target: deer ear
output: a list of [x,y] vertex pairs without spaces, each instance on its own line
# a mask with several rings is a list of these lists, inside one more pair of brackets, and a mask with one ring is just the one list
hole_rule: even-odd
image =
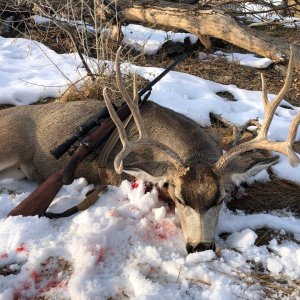
[[154,161],[148,162],[150,161],[146,162],[136,162],[128,164],[125,164],[124,167],[123,172],[124,172],[134,177],[139,178],[145,181],[151,182],[161,187],[167,182],[168,182],[168,177],[167,175],[172,167],[169,162],[163,161]]
[[272,165],[277,163],[279,159],[279,156],[271,156],[265,152],[256,151],[254,152],[247,152],[243,154],[238,156],[230,163],[228,165],[225,170],[226,175],[230,177],[231,181],[238,186],[241,182],[246,182],[249,177],[254,176],[264,169],[266,169]]

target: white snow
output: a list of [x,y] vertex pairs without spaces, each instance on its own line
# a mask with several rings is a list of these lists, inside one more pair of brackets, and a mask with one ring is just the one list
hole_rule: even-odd
[[198,37],[192,34],[186,33],[177,33],[170,31],[167,32],[162,30],[157,30],[134,24],[130,24],[126,26],[122,26],[122,30],[124,37],[122,43],[124,45],[133,47],[137,51],[142,52],[146,54],[151,55],[155,54],[162,46],[166,41],[180,42],[183,43],[185,38],[189,38],[192,45],[198,41]]
[[221,51],[214,52],[217,56],[221,56],[225,57],[228,61],[233,62],[235,62],[243,66],[246,66],[260,69],[269,67],[273,62],[271,59],[267,58],[261,58],[257,57],[253,54],[232,53],[225,53]]
[[[259,285],[250,285],[236,275],[252,276],[249,262],[262,264],[273,275],[279,274],[294,279],[300,279],[300,247],[298,243],[287,241],[280,243],[275,239],[265,246],[256,246],[255,229],[265,227],[271,228],[282,233],[292,233],[298,240],[300,235],[300,219],[288,214],[284,217],[265,213],[248,215],[241,212],[233,213],[223,206],[220,213],[216,236],[218,254],[208,251],[187,255],[178,216],[169,206],[158,199],[157,190],[145,193],[144,181],[139,180],[133,185],[125,180],[119,187],[110,187],[91,208],[68,218],[56,220],[33,217],[5,217],[9,211],[28,196],[37,187],[36,183],[6,179],[0,182],[0,273],[4,267],[15,273],[8,276],[0,276],[0,299],[34,299],[38,294],[50,299],[201,299],[259,299],[263,295]],[[21,39],[10,39],[0,38],[0,103],[23,105],[36,102],[42,97],[54,97],[63,92],[69,82],[75,82],[87,76],[76,54],[59,55],[40,43]],[[209,112],[221,114],[230,121],[241,124],[250,118],[264,118],[260,91],[247,91],[232,85],[224,85],[179,72],[171,72],[152,89],[151,100],[182,113],[201,123],[209,123]],[[73,184],[62,189],[51,207],[51,211],[61,211],[79,202],[85,193],[92,188],[84,179],[78,179]],[[274,140],[285,140],[290,122],[300,109],[288,105],[290,109],[279,107],[268,137]],[[272,169],[281,177],[300,181],[299,168],[290,169],[286,158],[282,156],[279,164]],[[149,68],[123,64],[124,71],[134,71],[151,80],[161,72],[161,68]],[[237,101],[226,101],[215,93],[228,91]],[[225,242],[218,237],[223,231],[231,234]],[[255,178],[266,180],[267,174],[263,173]],[[91,66],[98,67],[90,60]]]
[[43,98],[50,97],[58,97],[71,83],[75,83],[80,79],[84,79],[86,73],[77,54],[59,54],[45,46],[42,43],[25,39],[13,39],[0,37],[0,103],[16,105],[25,105],[33,103]]
[[279,260],[275,258],[269,257],[267,260],[267,268],[271,273],[276,275],[280,273],[282,271],[283,267],[283,266],[280,261],[281,260]]
[[249,229],[246,229],[241,232],[235,232],[228,237],[226,241],[227,245],[231,248],[234,248],[238,250],[239,251],[244,252],[254,245],[255,240],[257,239],[257,236],[255,232]]
[[[243,12],[250,13],[248,14],[240,17],[241,19],[245,18],[252,21],[253,23],[257,23],[269,21],[275,21],[280,24],[281,24],[286,27],[297,28],[300,26],[300,18],[296,18],[291,16],[283,16],[278,13],[278,14],[270,9],[271,8],[265,5],[249,2],[248,2],[241,4],[237,9]],[[270,1],[268,2],[273,2],[273,5],[276,6],[280,5],[283,1],[278,0],[280,1]]]
[[[133,24],[129,24],[121,26],[121,30],[124,36],[122,41],[122,45],[131,47],[136,51],[144,53],[148,55],[153,55],[157,53],[161,48],[164,43],[168,41],[179,42],[184,43],[185,38],[189,38],[191,45],[197,42],[198,38],[196,35],[188,33],[182,33],[170,31],[164,31],[146,27],[141,25]],[[80,29],[84,27],[91,32],[97,31],[91,25],[87,25],[80,21],[76,21],[68,20],[64,18],[61,18],[58,20],[66,22],[71,25],[76,26]],[[51,19],[37,15],[32,18],[38,24],[47,24],[52,22]],[[106,27],[103,31],[104,32],[110,31]]]

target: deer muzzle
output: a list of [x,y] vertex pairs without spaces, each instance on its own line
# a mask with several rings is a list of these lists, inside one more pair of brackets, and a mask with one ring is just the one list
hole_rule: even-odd
[[200,212],[194,209],[189,206],[183,206],[177,205],[177,207],[186,244],[186,249],[188,253],[190,253],[208,250],[214,250],[215,248],[214,239],[215,235],[215,231],[218,218],[219,208],[218,206],[213,207],[208,210],[204,212]]

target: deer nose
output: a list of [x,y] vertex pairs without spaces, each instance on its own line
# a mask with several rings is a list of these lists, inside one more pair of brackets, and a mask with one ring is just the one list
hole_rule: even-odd
[[199,243],[198,245],[194,246],[188,243],[186,246],[186,251],[187,249],[188,254],[198,252],[209,250],[213,250],[214,251],[216,250],[215,243]]

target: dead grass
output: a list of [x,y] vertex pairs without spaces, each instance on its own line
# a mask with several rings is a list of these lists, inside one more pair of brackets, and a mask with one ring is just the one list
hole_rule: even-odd
[[[269,274],[265,267],[261,263],[257,263],[253,261],[247,261],[247,263],[251,268],[250,272],[244,272],[238,269],[232,271],[232,273],[228,273],[218,269],[208,268],[212,271],[225,276],[229,277],[236,283],[240,283],[246,285],[249,292],[252,290],[258,291],[260,294],[260,299],[266,298],[267,299],[281,299],[286,297],[288,299],[296,299],[300,292],[300,280],[292,280],[289,276],[283,275],[277,275]],[[241,297],[241,299],[249,299],[245,297]]]
[[293,212],[296,216],[300,216],[300,185],[292,181],[277,178],[273,178],[272,181],[264,182],[257,182],[249,187],[245,189],[245,194],[239,199],[234,199],[227,204],[228,208],[234,211],[239,210],[245,211],[246,213],[250,213],[269,212],[279,210],[285,210]]
[[[263,73],[266,79],[268,86],[268,92],[276,94],[282,87],[285,76],[282,73],[275,69],[275,66],[270,66],[269,68],[261,70],[243,66],[236,63],[231,63],[224,59],[210,59],[206,61],[197,61],[197,64],[195,68],[195,59],[191,57],[182,64],[176,70],[183,72],[222,84],[233,84],[242,89],[255,90],[261,90],[261,84],[260,73]],[[300,75],[299,78],[293,77],[295,78],[286,98],[292,105],[300,105]]]
[[284,234],[277,230],[275,230],[268,228],[259,228],[261,229],[256,229],[255,231],[258,237],[255,242],[255,245],[260,246],[264,245],[268,245],[269,243],[272,239],[276,239],[278,243],[281,243],[289,241],[290,242],[299,243],[295,238],[293,234],[288,232],[285,232]]
[[[255,232],[257,234],[257,238],[254,245],[258,246],[269,245],[270,240],[276,239],[279,244],[283,243],[288,241],[289,242],[299,243],[299,241],[295,239],[294,235],[291,233],[286,232],[284,233],[278,230],[271,229],[266,227],[256,229]],[[230,234],[228,233],[224,233],[220,234],[220,239],[226,240],[227,238]],[[261,272],[264,269],[260,269]]]
[[287,276],[283,275],[275,275],[264,273],[264,274],[253,271],[249,274],[238,273],[238,277],[249,286],[255,286],[262,291],[262,296],[261,298],[265,297],[268,299],[281,299],[288,296],[288,299],[296,299],[300,292],[300,280],[293,280]]
[[[92,100],[98,100],[104,103],[103,94],[103,90],[106,86],[109,90],[109,95],[114,104],[118,106],[121,105],[124,100],[116,85],[115,72],[113,73],[107,76],[100,76],[94,81],[89,80],[85,83],[83,87],[79,90],[74,87],[69,88],[62,96],[59,100],[61,102],[78,101],[83,100],[87,101]],[[124,76],[123,79],[128,91],[130,92],[133,91],[133,80],[132,76]],[[147,85],[148,81],[138,75],[137,80],[138,87],[144,87]]]

